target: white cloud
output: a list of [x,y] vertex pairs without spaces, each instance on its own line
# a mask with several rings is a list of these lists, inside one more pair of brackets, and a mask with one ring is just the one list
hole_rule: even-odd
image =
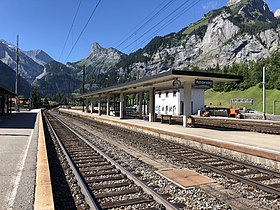
[[217,8],[218,6],[218,1],[216,0],[211,0],[206,3],[202,5],[202,8],[205,10],[212,10]]

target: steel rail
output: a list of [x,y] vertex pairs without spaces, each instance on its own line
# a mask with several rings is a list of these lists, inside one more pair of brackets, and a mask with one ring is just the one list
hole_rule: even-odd
[[[185,156],[176,154],[175,152],[167,151],[167,149],[162,149],[162,147],[157,147],[154,145],[150,143],[150,145],[156,148],[157,150],[162,152],[166,154],[167,153],[174,156],[180,160],[185,160],[192,163],[193,164],[207,169],[217,173],[222,174],[228,177],[236,179],[240,181],[249,185],[254,186],[269,193],[273,194],[280,195],[280,189],[265,185],[253,180],[244,177],[213,166],[209,165],[203,163],[190,158],[186,157]],[[180,143],[171,142],[167,140],[160,139],[151,135],[141,133],[124,128],[117,127],[117,126],[110,125],[106,125],[112,128],[117,128],[123,131],[133,132],[134,138],[132,139],[135,139],[135,135],[139,134],[143,139],[143,136],[146,136],[147,138],[154,139],[158,141],[174,145],[185,148],[188,150],[190,150],[194,151],[203,155],[210,156],[216,159],[232,163],[233,164],[247,167],[247,168],[252,170],[256,170],[262,173],[268,174],[278,178],[280,177],[280,173],[267,169],[263,168],[240,161],[229,158],[224,157],[204,151],[179,144]],[[119,134],[124,136],[123,132],[118,132]],[[91,119],[87,119],[87,121],[92,121]],[[82,119],[81,117],[77,116],[78,118]],[[84,121],[81,122],[85,123]],[[149,143],[144,143],[147,144]]]
[[64,154],[72,171],[76,178],[79,186],[81,187],[81,191],[84,195],[85,196],[85,200],[90,207],[90,209],[96,210],[100,210],[100,209],[96,203],[96,202],[92,196],[83,180],[75,166],[75,165],[67,152],[65,148],[61,142],[60,139],[56,133],[48,118],[45,114],[43,114],[45,118],[46,122],[48,126],[51,130]]
[[153,190],[143,182],[123,167],[118,163],[111,158],[105,153],[98,148],[82,136],[74,130],[71,128],[61,120],[57,118],[56,119],[61,123],[68,129],[76,135],[82,140],[99,153],[103,156],[110,162],[118,169],[123,173],[130,179],[134,181],[135,184],[139,186],[148,194],[152,195],[153,199],[160,204],[162,204],[166,209],[167,210],[177,210],[179,209],[158,193]]

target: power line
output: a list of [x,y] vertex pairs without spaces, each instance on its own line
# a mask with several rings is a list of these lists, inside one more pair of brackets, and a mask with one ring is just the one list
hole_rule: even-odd
[[[187,3],[190,1],[187,1],[179,6],[179,7],[172,12],[158,23],[158,24],[151,28],[145,33],[140,36],[136,41],[140,40],[143,37],[154,29],[161,24],[170,17],[176,12],[180,11],[181,8],[183,8],[181,12],[180,12],[172,18],[152,34],[147,38],[146,39],[141,41],[138,45],[138,46],[141,45],[147,41],[151,38],[153,37],[159,32],[175,21],[176,19],[182,15],[187,11],[189,10],[199,2],[201,0],[193,0],[190,4],[185,7],[182,7]],[[127,47],[123,49],[125,49],[131,46],[133,43],[129,44],[131,45],[125,46]]]
[[101,2],[101,0],[99,0],[96,5],[91,14],[82,30],[79,35],[76,41],[72,47],[67,57],[64,62],[65,64],[67,60],[71,54],[73,50],[77,44],[82,35],[89,23],[91,19],[96,11],[98,7]]
[[[172,15],[175,13],[187,4],[190,0],[188,0],[186,1],[170,13],[164,18],[148,30],[144,33],[138,38],[137,39],[136,41],[143,37],[147,34],[152,30],[158,26],[162,23]],[[131,43],[130,44],[123,48],[122,49],[121,51],[123,51],[129,47],[133,44],[135,43],[133,42]]]
[[[121,40],[127,36],[131,33],[131,35],[124,40],[119,44],[118,43],[117,47],[113,47],[116,49],[123,44],[129,40],[138,32],[142,29],[150,22],[155,18],[162,12],[170,6],[175,0],[166,0],[163,2],[158,6],[148,15],[144,18],[142,22],[143,22],[139,27],[135,27],[135,31],[127,33]],[[101,63],[101,66],[103,66],[106,61],[108,58],[109,57],[105,57]],[[108,72],[109,71],[113,68],[109,68]],[[163,7],[161,6],[164,5]],[[157,9],[160,8],[159,10]]]
[[70,28],[66,39],[62,50],[60,55],[59,60],[60,60],[62,56],[67,43],[71,32],[73,28],[74,24],[75,21],[81,5],[82,1],[83,0],[80,0],[75,14]]
[[[145,28],[146,25],[154,19],[162,12],[167,8],[175,1],[177,0],[172,0],[170,1],[166,4],[158,11],[151,17],[146,21],[137,29],[128,37],[118,45],[117,46],[116,48],[118,48],[133,37],[134,36],[142,29]],[[157,10],[155,8],[155,10],[150,14],[155,13],[153,12]],[[147,17],[143,20],[147,19],[148,15]]]
[[[182,11],[166,23],[160,28],[157,30],[147,38],[146,39],[141,41],[138,45],[138,46],[143,44],[147,41],[151,39],[153,37],[159,32],[165,28],[172,23],[178,18],[182,15],[187,11],[191,9],[192,8],[202,0],[193,0],[189,6],[188,4],[188,7],[183,9],[183,11]],[[139,40],[141,38],[140,36]],[[133,44],[132,42],[131,46]]]

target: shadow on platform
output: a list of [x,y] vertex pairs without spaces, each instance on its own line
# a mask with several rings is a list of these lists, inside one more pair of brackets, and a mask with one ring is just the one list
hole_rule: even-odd
[[8,128],[13,129],[11,128],[20,129],[34,129],[37,115],[37,113],[10,113],[12,114],[7,114],[0,116],[0,128]]

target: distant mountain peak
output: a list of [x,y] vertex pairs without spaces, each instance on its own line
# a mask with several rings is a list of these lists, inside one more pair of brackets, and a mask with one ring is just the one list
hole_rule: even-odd
[[275,18],[280,19],[280,9],[277,9],[274,14]]
[[44,65],[50,62],[51,61],[55,60],[49,56],[46,52],[40,49],[36,49],[38,50],[33,50],[25,51],[24,53],[30,57],[36,62],[43,66]]
[[240,0],[229,0],[229,3],[228,1],[227,6],[231,6],[240,2],[242,1]]
[[100,44],[96,42],[95,41],[92,45],[91,50],[91,52],[103,50],[101,49],[105,49],[103,48],[102,48]]

